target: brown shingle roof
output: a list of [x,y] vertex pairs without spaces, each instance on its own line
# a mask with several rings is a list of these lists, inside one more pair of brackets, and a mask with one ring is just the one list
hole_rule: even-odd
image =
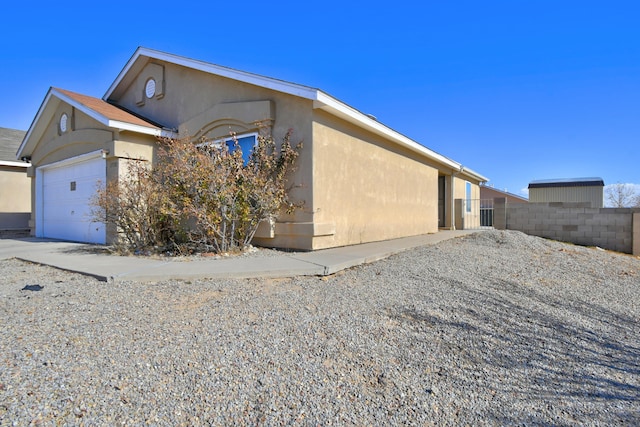
[[146,127],[159,128],[159,127],[134,115],[100,99],[85,95],[80,94],[59,88],[55,88],[55,90],[67,96],[75,101],[96,112],[110,120],[118,121]]

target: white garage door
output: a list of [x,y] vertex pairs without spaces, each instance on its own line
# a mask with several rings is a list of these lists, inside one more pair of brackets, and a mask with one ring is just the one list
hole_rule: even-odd
[[42,173],[42,197],[41,236],[73,241],[104,244],[106,240],[106,231],[103,223],[92,222],[89,203],[91,198],[95,193],[98,181],[105,182],[106,172],[105,160],[100,157],[76,163],[44,169]]

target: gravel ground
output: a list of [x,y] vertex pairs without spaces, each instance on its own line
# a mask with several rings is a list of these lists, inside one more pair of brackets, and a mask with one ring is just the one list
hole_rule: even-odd
[[0,425],[331,425],[640,425],[640,258],[549,241],[515,232],[487,231],[421,248],[328,277],[307,277],[273,280],[169,281],[152,284],[129,282],[104,283],[82,276],[12,260],[0,261]]

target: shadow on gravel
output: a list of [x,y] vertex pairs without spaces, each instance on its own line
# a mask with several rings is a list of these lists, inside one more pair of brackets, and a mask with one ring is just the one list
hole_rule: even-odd
[[[540,414],[535,415],[535,408],[544,408],[550,413],[562,413],[562,406],[579,407],[583,415],[593,417],[592,422],[605,424],[617,421],[640,423],[637,403],[640,399],[640,326],[637,319],[608,309],[598,305],[576,300],[561,300],[512,282],[501,281],[483,291],[466,286],[460,282],[451,285],[460,289],[463,296],[451,310],[455,312],[455,322],[436,315],[405,310],[400,317],[410,319],[430,331],[439,331],[456,344],[463,355],[477,370],[490,372],[489,384],[500,395],[516,402],[508,416],[503,413],[485,414],[499,424],[541,423]],[[469,377],[454,370],[448,373],[461,376],[456,380],[472,389],[479,387]],[[460,342],[460,336],[466,337]]]
[[40,285],[36,284],[34,285],[27,285],[25,286],[20,290],[25,291],[40,291],[45,288],[44,287]]
[[114,253],[109,246],[95,245],[91,245],[87,244],[76,247],[63,249],[59,252],[69,254],[81,254],[104,255],[113,255]]

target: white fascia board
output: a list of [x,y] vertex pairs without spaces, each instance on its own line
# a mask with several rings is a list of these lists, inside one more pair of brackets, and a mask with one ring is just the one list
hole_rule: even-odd
[[0,160],[0,166],[22,167],[25,168],[29,167],[31,164],[27,162],[9,161]]
[[139,47],[112,84],[103,97],[103,101],[109,99],[112,94],[133,66],[139,57],[146,57],[179,65],[185,67],[247,83],[296,96],[308,99],[315,99],[316,89],[301,85],[272,78],[251,73],[179,56],[142,47]]
[[321,108],[327,110],[333,114],[391,140],[406,148],[444,165],[454,170],[466,174],[479,181],[488,181],[488,178],[478,174],[456,162],[426,147],[390,128],[382,123],[367,116],[359,111],[321,91],[318,90],[314,104],[314,108]]
[[38,171],[45,170],[62,166],[66,166],[77,163],[96,158],[103,156],[103,150],[96,150],[91,152],[64,159],[37,167]]
[[480,182],[488,182],[489,180],[490,179],[472,170],[465,167],[461,167],[462,169],[462,173],[467,175]]
[[119,121],[109,120],[104,124],[112,128],[129,131],[161,137],[175,138],[179,137],[177,133],[173,131],[159,128],[155,127],[150,127]]
[[35,117],[32,122],[16,154],[16,158],[21,158],[25,147],[26,142],[30,139],[35,125],[39,120],[46,106],[51,98],[53,89],[54,88],[50,87],[48,92],[40,106]]
[[485,177],[465,168],[460,164],[431,150],[347,105],[318,89],[259,75],[212,64],[146,48],[139,47],[120,73],[103,97],[106,102],[136,62],[138,58],[142,56],[179,65],[189,68],[266,88],[310,100],[314,101],[314,108],[322,108],[348,121],[389,139],[409,149],[455,170],[461,171],[480,181],[489,181]]

